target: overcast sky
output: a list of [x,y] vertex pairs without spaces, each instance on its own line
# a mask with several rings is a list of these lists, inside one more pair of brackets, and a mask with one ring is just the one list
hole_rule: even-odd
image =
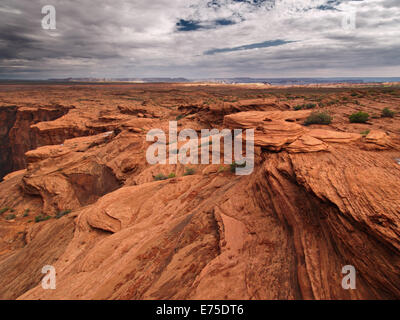
[[[362,0],[356,1],[324,0],[86,0],[0,0],[0,78],[38,79],[76,77],[181,77],[192,78],[241,77],[335,77],[400,76],[400,0]],[[44,16],[41,12],[44,5],[53,5],[56,10],[56,30],[43,30],[41,21]],[[344,17],[351,17],[351,12],[356,12],[356,29],[342,27]]]

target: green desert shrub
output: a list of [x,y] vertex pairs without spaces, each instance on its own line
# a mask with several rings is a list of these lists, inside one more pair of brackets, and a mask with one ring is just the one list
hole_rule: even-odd
[[0,215],[1,215],[8,211],[10,209],[7,207],[0,209]]
[[369,118],[369,114],[361,111],[350,115],[349,119],[351,123],[365,123],[367,122]]
[[381,115],[381,117],[386,117],[393,118],[395,114],[395,112],[386,107],[386,108],[383,109]]
[[36,223],[44,221],[51,219],[51,216],[50,216],[39,215],[35,217],[35,221]]
[[316,104],[312,103],[307,103],[309,104],[298,105],[294,107],[294,110],[305,110],[314,109],[316,106]]
[[316,104],[312,103],[307,103],[309,104],[305,104],[304,109],[314,109],[316,106]]
[[25,209],[23,215],[23,217],[27,217],[29,215],[30,209]]
[[366,131],[362,131],[360,134],[364,137],[366,137],[370,132],[370,130],[364,130]]
[[72,210],[68,209],[67,210],[63,210],[58,212],[55,217],[57,219],[58,219],[72,212]]
[[304,125],[318,124],[322,124],[327,125],[331,123],[332,122],[332,118],[328,113],[324,112],[313,112],[305,121]]
[[183,114],[179,115],[176,117],[176,121],[178,121],[184,118],[185,116],[186,115],[181,115]]
[[176,176],[176,174],[175,173],[171,173],[168,175],[168,179],[175,178]]
[[195,174],[195,170],[192,168],[186,168],[186,170],[184,174],[183,174],[184,176],[193,175]]
[[154,178],[155,182],[156,181],[166,180],[167,178],[165,175],[160,173],[161,174],[157,174]]
[[6,220],[11,220],[16,218],[16,215],[14,214],[10,214],[6,216]]
[[220,166],[218,169],[218,173],[226,171],[227,168],[223,166]]

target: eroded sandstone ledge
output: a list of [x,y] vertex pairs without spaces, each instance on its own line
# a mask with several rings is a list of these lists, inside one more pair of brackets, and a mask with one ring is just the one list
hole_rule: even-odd
[[[400,166],[394,159],[400,158],[399,119],[380,119],[369,126],[370,132],[363,136],[360,127],[348,125],[338,116],[331,126],[302,126],[310,111],[288,111],[292,102],[272,97],[247,99],[254,90],[203,88],[210,97],[229,93],[243,96],[236,102],[212,101],[205,105],[198,97],[199,88],[182,89],[178,86],[133,86],[128,89],[118,87],[93,89],[85,92],[85,101],[79,101],[83,93],[69,88],[71,98],[63,104],[76,106],[58,120],[39,122],[32,126],[47,143],[26,153],[27,169],[9,174],[0,185],[0,207],[14,208],[17,217],[12,221],[0,216],[0,298],[23,299],[396,299],[400,297],[400,198],[398,190]],[[168,121],[179,117],[179,131],[185,127],[200,129],[208,124],[218,128],[255,128],[255,170],[251,175],[239,177],[230,172],[228,165],[194,165],[195,175],[184,176],[187,165],[148,165],[145,159],[145,133],[152,128],[168,129]],[[57,290],[46,291],[40,286],[41,268],[49,263],[57,269]],[[357,269],[357,290],[343,290],[341,268],[350,264]],[[73,211],[60,218],[37,223],[28,221],[40,214],[53,216],[67,208]],[[154,176],[175,173],[177,177],[155,182]],[[22,215],[26,208],[31,209],[28,217]],[[124,95],[136,100],[123,100]]]

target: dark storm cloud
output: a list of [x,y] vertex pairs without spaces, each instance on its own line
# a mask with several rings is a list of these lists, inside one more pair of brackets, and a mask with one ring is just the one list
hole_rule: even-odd
[[[63,1],[59,0],[2,0],[0,4],[0,77],[48,78],[65,77],[151,77],[160,76],[177,77],[260,76],[301,75],[305,71],[311,76],[326,71],[332,76],[346,72],[375,72],[400,73],[399,51],[400,37],[400,6],[398,0],[367,0],[361,1],[319,0],[159,0],[148,1],[130,0],[98,1],[80,0]],[[43,30],[41,26],[41,7],[48,4],[55,5],[57,12],[57,30]],[[342,28],[343,14],[350,9],[357,9],[357,29],[348,31]]]
[[39,42],[33,39],[22,30],[19,27],[7,26],[0,30],[0,40],[1,38],[0,47],[0,61],[3,59],[8,59],[19,58],[21,54],[24,50],[34,49],[37,48]]
[[235,24],[236,22],[232,20],[223,18],[221,19],[217,19],[213,21],[196,21],[181,19],[176,23],[177,29],[177,31],[193,31],[205,29],[213,29],[222,26],[226,26]]

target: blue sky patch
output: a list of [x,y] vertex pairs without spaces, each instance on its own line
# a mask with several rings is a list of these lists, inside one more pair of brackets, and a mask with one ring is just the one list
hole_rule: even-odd
[[279,46],[290,43],[294,42],[296,41],[289,41],[277,39],[278,40],[271,40],[262,42],[239,46],[230,48],[226,48],[212,49],[205,52],[203,53],[206,55],[212,55],[218,53],[237,51],[250,50],[250,49],[263,48]]

